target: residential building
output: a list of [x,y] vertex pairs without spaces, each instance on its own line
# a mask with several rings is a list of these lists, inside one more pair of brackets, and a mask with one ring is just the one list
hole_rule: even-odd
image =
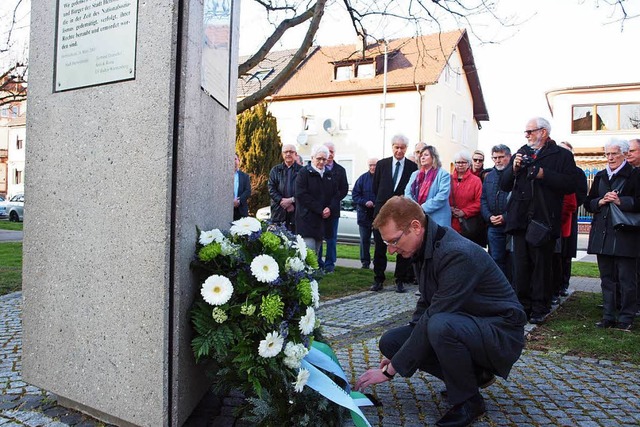
[[[297,143],[299,153],[308,160],[311,145],[331,141],[336,145],[338,162],[344,166],[351,184],[367,169],[366,160],[371,157],[386,157],[391,155],[390,140],[394,134],[402,133],[410,139],[409,155],[417,142],[424,141],[437,147],[445,167],[450,168],[454,153],[462,149],[476,150],[480,123],[489,119],[468,36],[464,29],[450,32],[364,44],[315,47],[290,78],[267,99],[270,111],[277,119],[282,142]],[[263,61],[253,74],[265,77],[265,85],[269,76],[278,73],[275,67],[271,70],[268,62]],[[248,94],[239,88],[239,96]],[[246,81],[238,85],[246,88]]]
[[9,196],[24,192],[24,166],[25,162],[24,151],[24,146],[26,131],[25,121],[26,115],[26,83],[23,78],[25,70],[22,65],[18,64],[0,75],[0,195]]

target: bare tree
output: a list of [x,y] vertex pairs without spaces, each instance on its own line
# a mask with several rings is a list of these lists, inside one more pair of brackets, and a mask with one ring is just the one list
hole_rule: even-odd
[[29,0],[6,0],[0,11],[0,56],[0,106],[8,104],[18,103],[26,100],[27,92],[27,74],[28,66],[27,41],[25,37],[29,24],[29,10],[30,4]]

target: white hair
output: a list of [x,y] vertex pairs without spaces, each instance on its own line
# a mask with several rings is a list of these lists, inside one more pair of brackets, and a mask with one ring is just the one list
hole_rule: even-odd
[[320,153],[324,154],[328,157],[330,153],[329,154],[329,149],[323,144],[316,144],[312,146],[311,151],[311,157],[314,158],[316,157],[318,153]]

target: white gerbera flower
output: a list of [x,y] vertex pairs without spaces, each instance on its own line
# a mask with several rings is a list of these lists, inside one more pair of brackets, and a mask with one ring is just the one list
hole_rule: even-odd
[[204,246],[208,245],[209,244],[214,241],[213,229],[209,231],[201,231],[199,238],[199,243]]
[[285,347],[284,353],[285,355],[284,364],[289,367],[293,369],[298,369],[300,366],[302,360],[308,353],[310,351],[301,344],[294,344],[289,341]]
[[249,235],[253,232],[261,231],[261,225],[260,221],[255,218],[251,217],[244,217],[232,222],[232,226],[230,229],[230,233],[235,236],[244,235]]
[[233,292],[233,286],[229,279],[224,276],[217,275],[213,275],[206,279],[201,288],[201,294],[207,303],[216,306],[222,305],[228,302]]
[[292,384],[295,386],[295,391],[299,393],[303,391],[303,389],[307,382],[309,378],[310,374],[308,370],[303,368],[301,368],[298,373],[296,381],[296,382]]
[[315,325],[315,310],[311,307],[307,307],[306,314],[301,317],[299,325],[300,330],[304,335],[308,335],[312,333],[314,329]]
[[275,357],[282,349],[283,344],[284,340],[276,330],[272,332],[268,333],[264,340],[261,340],[259,344],[258,352],[261,357],[266,358]]
[[278,278],[279,272],[279,267],[277,263],[274,258],[268,255],[259,255],[252,260],[250,267],[252,273],[257,280],[264,283],[268,283],[272,282]]
[[299,253],[299,257],[304,260],[306,259],[307,255],[307,246],[302,236],[298,235],[296,235],[296,242],[294,245],[298,250]]
[[218,229],[213,229],[215,230],[211,230],[212,236],[213,236],[213,240],[219,243],[224,243],[222,242],[227,241],[227,239],[223,233]]
[[298,257],[287,258],[287,265],[292,271],[297,272],[304,270],[305,266],[303,261]]
[[313,279],[310,283],[312,296],[312,303],[314,304],[314,308],[319,308],[320,295],[319,294],[319,286],[317,281]]

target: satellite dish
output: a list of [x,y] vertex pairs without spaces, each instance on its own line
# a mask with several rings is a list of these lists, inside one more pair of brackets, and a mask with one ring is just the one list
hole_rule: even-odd
[[326,119],[323,123],[323,127],[326,132],[332,135],[336,132],[337,128],[337,124],[334,120],[329,118],[330,119]]
[[297,137],[296,140],[299,145],[307,145],[308,143],[308,136],[305,132],[301,132]]

